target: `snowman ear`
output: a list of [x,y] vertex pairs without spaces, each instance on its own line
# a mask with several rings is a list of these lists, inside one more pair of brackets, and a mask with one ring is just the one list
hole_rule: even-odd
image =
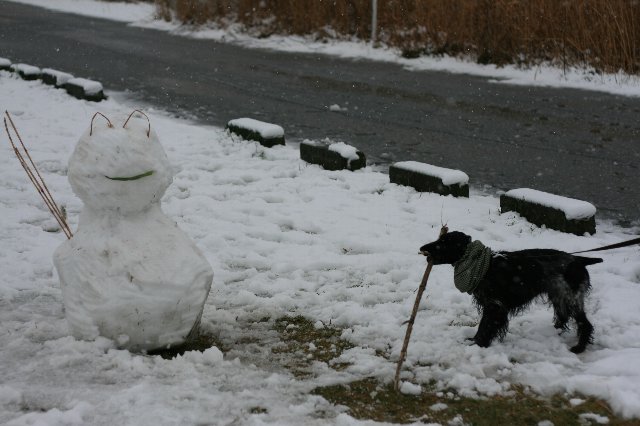
[[110,120],[103,114],[99,112],[96,112],[92,118],[91,120],[90,129],[90,136],[92,136],[92,133],[93,123],[95,119],[98,115],[102,116],[108,123],[108,127],[110,128],[114,127],[113,126]]
[[148,123],[148,128],[146,134],[149,139],[151,126],[150,124],[150,120],[148,116],[143,112],[139,110],[133,110],[126,120],[123,125],[123,129],[124,127],[125,129],[128,122],[136,112],[142,115],[147,119]]

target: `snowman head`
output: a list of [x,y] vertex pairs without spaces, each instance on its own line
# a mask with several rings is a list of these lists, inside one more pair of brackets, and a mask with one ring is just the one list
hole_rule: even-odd
[[[115,121],[110,120],[102,114],[96,112],[89,128],[81,137],[75,148],[69,163],[68,179],[75,194],[88,206],[97,210],[111,210],[126,214],[142,211],[154,203],[159,202],[165,191],[172,181],[172,174],[169,162],[155,132],[151,131],[150,125],[145,115],[139,111],[134,111],[128,117],[122,117]],[[95,120],[98,114],[106,120]]]

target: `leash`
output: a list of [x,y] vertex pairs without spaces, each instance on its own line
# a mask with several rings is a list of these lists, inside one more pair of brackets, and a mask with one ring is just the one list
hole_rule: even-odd
[[575,252],[569,253],[572,254],[576,254],[608,250],[618,248],[626,247],[638,244],[640,244],[640,238],[636,238],[634,239],[618,243],[597,248],[593,249]]

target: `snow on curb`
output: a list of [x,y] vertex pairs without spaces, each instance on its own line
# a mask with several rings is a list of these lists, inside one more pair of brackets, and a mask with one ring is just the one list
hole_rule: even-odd
[[12,62],[9,59],[1,57],[0,58],[0,70],[8,71],[12,70],[11,69]]
[[327,139],[323,141],[318,141],[304,140],[300,145],[300,158],[305,161],[312,164],[317,164],[328,170],[349,170],[354,171],[362,168],[366,166],[366,155],[356,148],[343,142],[333,143]]
[[42,79],[43,83],[54,86],[60,88],[64,86],[68,81],[74,78],[71,74],[49,68],[43,68],[42,71]]
[[72,96],[81,99],[97,102],[106,99],[106,98],[103,92],[103,87],[101,83],[96,81],[83,78],[70,78],[64,85],[65,90]]
[[575,199],[527,188],[521,188],[508,191],[499,198],[502,212],[515,211],[534,224],[565,232],[581,235],[585,233],[594,234],[596,230],[595,216],[596,208],[590,203]]
[[467,174],[458,170],[444,168],[424,163],[413,161],[406,161],[392,164],[389,169],[389,177],[391,182],[398,184],[412,187],[418,191],[423,192],[432,192],[443,195],[452,195],[456,197],[469,197],[469,178]]
[[231,120],[227,123],[227,129],[231,132],[238,135],[247,140],[251,140],[259,142],[262,145],[266,147],[272,147],[276,145],[285,145],[284,130],[281,126],[249,118],[240,118]]
[[35,66],[30,65],[21,63],[11,65],[11,69],[21,77],[25,80],[36,80],[40,78],[41,74],[41,69]]
[[38,67],[26,64],[12,64],[10,60],[6,58],[0,58],[0,70],[7,70],[15,72],[24,80],[36,80],[41,79],[44,84],[55,86],[57,88],[64,88],[68,94],[78,99],[84,99],[90,101],[98,102],[107,98],[104,94],[102,83],[96,81],[83,78],[74,78],[74,76],[68,73],[48,68],[41,69]]

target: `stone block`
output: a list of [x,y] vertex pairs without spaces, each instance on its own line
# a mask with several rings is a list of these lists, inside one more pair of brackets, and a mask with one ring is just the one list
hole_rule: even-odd
[[407,161],[392,164],[389,169],[389,173],[390,181],[397,184],[412,187],[420,192],[430,192],[437,193],[441,195],[451,195],[455,197],[469,197],[468,175],[458,170],[444,168],[414,161]]
[[526,188],[522,188],[509,191],[500,197],[501,212],[515,211],[532,223],[538,226],[543,226],[563,232],[579,235],[584,235],[585,233],[594,234],[596,230],[595,218],[596,210],[595,206],[587,202]]
[[309,163],[320,165],[325,169],[333,171],[338,170],[349,170],[353,171],[362,168],[366,166],[366,158],[365,154],[353,147],[342,143],[335,143],[321,142],[305,140],[300,145],[300,155],[301,159]]
[[81,99],[97,102],[106,99],[103,90],[102,84],[96,81],[80,78],[71,78],[63,86],[69,95]]
[[74,78],[71,74],[63,72],[48,68],[44,68],[42,71],[41,78],[43,83],[57,87],[62,87],[70,80]]
[[41,69],[37,67],[31,65],[25,64],[14,64],[10,66],[11,70],[19,75],[22,79],[27,80],[35,80],[40,79],[41,75]]
[[241,137],[246,140],[256,141],[266,147],[272,147],[276,145],[285,145],[284,131],[282,127],[277,125],[249,118],[242,118],[229,121],[226,127],[229,131]]
[[11,67],[12,63],[9,59],[1,57],[0,58],[0,71],[11,71]]

